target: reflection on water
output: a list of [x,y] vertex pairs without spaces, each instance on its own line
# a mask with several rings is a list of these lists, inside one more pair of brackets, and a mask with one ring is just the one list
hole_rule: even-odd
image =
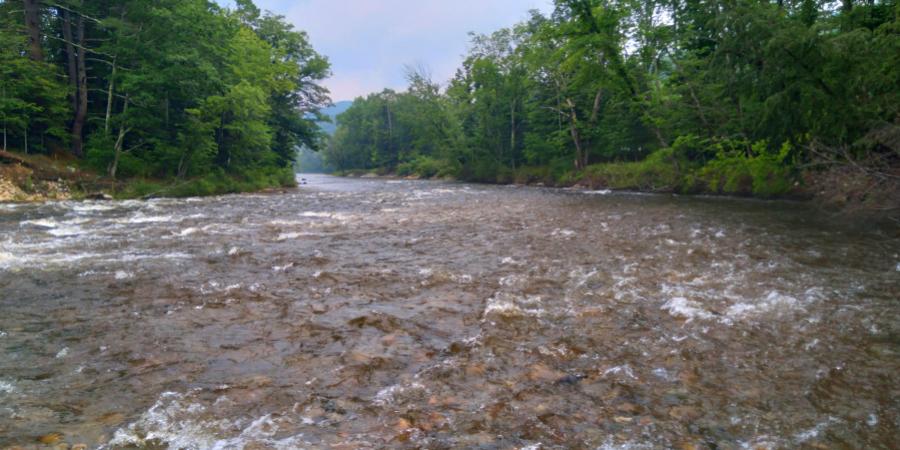
[[0,206],[0,445],[38,445],[38,439],[107,448],[552,448],[899,448],[900,241],[895,229],[838,225],[798,204],[402,181],[348,180],[312,175],[309,186],[283,195],[244,195],[204,199]]

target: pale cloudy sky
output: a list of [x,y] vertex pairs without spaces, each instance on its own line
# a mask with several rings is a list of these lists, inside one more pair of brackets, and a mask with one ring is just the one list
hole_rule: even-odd
[[[552,0],[254,0],[260,8],[284,16],[298,28],[307,31],[316,50],[330,58],[334,75],[326,84],[331,89],[333,101],[348,100],[388,87],[399,89],[405,88],[403,68],[406,64],[421,64],[431,70],[435,81],[445,82],[452,77],[468,47],[468,32],[488,33],[500,28],[510,26],[527,18],[529,9],[539,9],[548,14],[552,9]],[[222,4],[229,5],[230,0],[220,0]]]

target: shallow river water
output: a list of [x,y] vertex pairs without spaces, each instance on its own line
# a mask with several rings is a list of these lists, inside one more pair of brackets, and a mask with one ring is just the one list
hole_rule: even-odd
[[229,196],[205,199],[0,205],[0,446],[36,447],[48,443],[87,444],[87,448],[217,449],[372,448],[584,449],[899,448],[900,439],[900,233],[890,226],[841,224],[803,204],[407,181],[353,180],[310,175],[310,184],[285,194]]

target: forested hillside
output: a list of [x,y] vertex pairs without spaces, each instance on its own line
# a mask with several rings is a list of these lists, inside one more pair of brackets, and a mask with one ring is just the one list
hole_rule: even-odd
[[326,154],[329,161],[342,170],[363,169],[427,176],[444,175],[488,182],[582,183],[615,188],[772,196],[811,193],[844,203],[866,204],[878,208],[897,209],[900,150],[900,26],[897,1],[738,0],[718,1],[672,0],[556,0],[554,12],[549,17],[536,12],[515,27],[472,37],[470,53],[446,89],[420,70],[409,70],[410,89],[402,93],[389,90],[360,99],[339,120],[339,128]]
[[151,192],[176,181],[177,189],[169,194],[200,194],[294,184],[292,168],[296,150],[301,145],[318,148],[322,134],[316,123],[319,109],[329,103],[328,92],[318,83],[329,75],[329,62],[312,48],[305,33],[296,30],[282,17],[263,13],[249,0],[238,0],[233,11],[206,0],[9,0],[0,2],[0,114],[4,149],[31,154],[72,155],[82,167],[89,167],[113,180],[123,178],[149,180],[129,183],[135,190]]

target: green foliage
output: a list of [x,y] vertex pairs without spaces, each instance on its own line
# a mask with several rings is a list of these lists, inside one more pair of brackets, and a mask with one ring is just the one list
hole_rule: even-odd
[[294,187],[296,183],[294,172],[288,168],[270,167],[246,172],[239,175],[227,174],[223,171],[217,170],[203,176],[181,181],[169,181],[146,179],[141,178],[130,180],[116,196],[122,198],[141,198],[165,196],[170,197],[193,197],[255,191],[271,188],[288,187]]
[[17,31],[21,26],[12,22],[13,18],[21,18],[20,3],[7,2],[0,4],[0,129],[5,131],[8,146],[29,151],[30,153],[47,152],[49,142],[64,142],[67,138],[65,123],[68,113],[66,98],[68,91],[66,85],[61,80],[57,68],[50,64],[31,60],[25,56],[26,41],[25,35]]
[[[77,91],[87,94],[87,120],[82,132],[86,145],[85,165],[119,178],[148,178],[154,182],[135,181],[131,196],[143,196],[158,188],[171,195],[227,192],[291,184],[293,160],[300,145],[315,149],[322,147],[323,137],[316,124],[319,109],[330,103],[326,90],[318,84],[329,75],[329,62],[312,48],[307,35],[286,22],[284,17],[263,13],[249,0],[239,0],[235,10],[224,9],[207,0],[104,0],[88,2],[61,1],[41,8],[46,61],[33,61],[27,57],[24,28],[13,2],[0,3],[0,118],[14,147],[23,149],[26,133],[33,149],[44,143],[62,149],[73,129]],[[69,70],[69,56],[88,73],[85,88],[78,87]],[[85,40],[79,42],[78,33],[67,33],[66,28],[84,30]]]
[[900,28],[897,0],[854,2],[852,9],[834,9],[830,3],[817,1],[761,2],[747,0],[698,2],[579,0],[556,0],[552,16],[537,13],[513,28],[472,37],[471,51],[444,92],[421,88],[421,79],[412,79],[408,93],[388,91],[360,100],[341,119],[330,148],[331,160],[343,169],[390,170],[416,174],[421,156],[458,163],[458,176],[472,181],[559,184],[587,183],[599,187],[774,197],[791,194],[801,176],[799,168],[819,159],[838,164],[871,159],[896,171],[900,149],[893,137],[900,128]]
[[792,147],[787,142],[777,151],[770,151],[767,141],[759,141],[750,146],[749,153],[736,148],[747,147],[746,143],[735,143],[719,144],[717,156],[689,178],[687,189],[698,189],[709,192],[736,195],[752,195],[760,197],[775,197],[790,193],[796,180],[788,160]]
[[452,178],[457,176],[460,170],[460,166],[458,162],[437,159],[426,156],[419,156],[408,162],[402,163],[398,165],[396,173],[401,176],[408,176],[413,175],[424,178],[430,178],[435,177],[439,178],[450,177]]
[[586,168],[583,179],[589,186],[596,188],[605,188],[649,191],[670,192],[678,190],[681,184],[681,178],[671,149],[663,149],[652,154],[647,158],[638,162],[630,162],[612,163],[593,165]]

